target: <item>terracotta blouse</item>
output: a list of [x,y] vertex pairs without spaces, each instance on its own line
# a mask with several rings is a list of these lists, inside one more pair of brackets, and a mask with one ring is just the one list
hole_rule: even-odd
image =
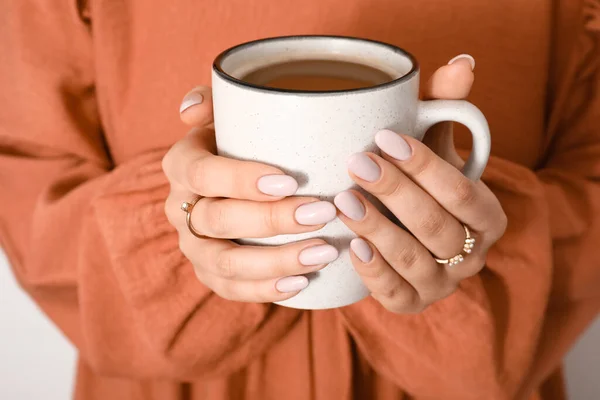
[[[562,357],[600,308],[600,0],[433,0],[429,1],[391,0],[90,0],[6,0],[0,2],[0,237],[19,282],[80,351],[76,399],[258,399],[321,400],[370,399],[560,399],[560,381],[550,379],[560,367]],[[218,298],[196,279],[191,267],[179,251],[177,233],[168,223],[162,207],[168,188],[159,163],[167,148],[187,132],[177,116],[182,95],[196,84],[209,84],[211,60],[224,48],[243,41],[268,36],[304,33],[352,35],[387,41],[411,50],[420,59],[424,78],[458,53],[469,52],[477,60],[475,88],[470,99],[487,114],[493,135],[493,155],[484,178],[502,202],[509,219],[508,232],[491,251],[483,273],[463,282],[458,292],[417,315],[394,315],[370,298],[339,310],[301,311],[268,304],[237,303]],[[458,145],[468,147],[467,135],[459,134]]]

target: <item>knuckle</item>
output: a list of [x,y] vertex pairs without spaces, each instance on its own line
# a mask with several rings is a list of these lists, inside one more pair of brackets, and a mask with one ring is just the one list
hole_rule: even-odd
[[398,285],[394,288],[390,288],[390,290],[373,296],[388,310],[397,314],[404,314],[409,313],[413,310],[418,299],[415,291],[410,288],[404,288],[400,285]]
[[216,259],[215,264],[216,271],[217,275],[227,279],[235,279],[237,275],[238,266],[238,262],[236,258],[232,255],[230,251],[224,250],[219,253]]
[[280,231],[281,220],[280,215],[280,210],[279,203],[267,203],[267,210],[264,214],[264,218],[263,222],[266,229],[268,233],[272,234],[279,233]]
[[372,217],[371,219],[372,213],[369,213],[365,219],[361,222],[360,231],[360,235],[368,238],[372,238],[377,232],[381,227],[381,225],[377,223]]
[[386,197],[396,197],[400,195],[404,186],[401,181],[400,179],[394,179],[389,181],[383,185],[378,194],[382,195]]
[[291,257],[287,249],[282,247],[274,250],[271,260],[271,272],[277,276],[285,276],[289,274],[294,273],[293,267],[297,262],[297,256],[294,252],[294,263],[290,262]]
[[271,278],[287,276],[293,272],[290,266],[289,257],[285,247],[277,247],[269,248],[263,259],[264,264],[263,265],[264,271],[262,274],[262,278]]
[[250,173],[249,174],[250,169],[245,168],[244,164],[240,164],[237,168],[223,168],[224,176],[224,181],[228,183],[227,187],[230,191],[239,193],[243,193],[248,184]]
[[465,206],[468,206],[474,203],[477,197],[477,192],[475,184],[467,178],[462,178],[457,181],[455,185],[454,190],[455,197],[457,202]]
[[387,285],[382,288],[380,294],[383,298],[390,299],[400,300],[403,296],[402,295],[403,289],[402,285],[396,284],[392,284],[394,285]]
[[430,236],[436,236],[441,234],[445,230],[447,223],[447,219],[444,214],[444,213],[439,210],[435,210],[437,211],[428,212],[421,221],[419,225],[421,231]]
[[400,247],[394,257],[395,265],[399,265],[402,269],[409,269],[415,266],[419,259],[419,255],[415,245],[409,245],[408,246]]
[[433,160],[433,157],[424,155],[418,156],[415,155],[410,167],[410,173],[415,177],[421,176],[429,170]]
[[385,269],[386,268],[377,266],[378,267],[371,266],[370,267],[360,268],[360,273],[363,277],[376,280],[382,278],[385,274]]

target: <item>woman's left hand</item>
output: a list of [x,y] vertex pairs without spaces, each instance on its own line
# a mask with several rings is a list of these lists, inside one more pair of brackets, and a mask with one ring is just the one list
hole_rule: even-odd
[[[504,234],[507,221],[499,201],[484,183],[471,181],[460,172],[462,162],[453,149],[451,123],[437,125],[427,136],[428,146],[409,136],[387,131],[377,133],[375,140],[382,153],[382,157],[372,153],[358,153],[350,157],[348,164],[349,173],[358,185],[378,198],[402,223],[410,233],[403,229],[386,217],[357,191],[341,192],[335,199],[335,204],[341,212],[340,219],[360,237],[351,242],[351,257],[355,268],[374,297],[388,310],[398,313],[410,313],[421,312],[429,305],[450,295],[456,290],[460,281],[476,274],[484,267],[487,250]],[[467,58],[461,58],[435,72],[426,88],[426,97],[453,99],[464,98],[469,92],[473,81],[472,62]],[[475,241],[471,254],[463,252],[466,234],[463,225],[467,227]],[[454,265],[437,263],[435,259],[449,259],[461,253],[465,256],[463,261]]]

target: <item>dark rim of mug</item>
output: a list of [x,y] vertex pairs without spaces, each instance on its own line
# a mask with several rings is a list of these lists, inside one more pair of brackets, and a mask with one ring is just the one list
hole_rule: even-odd
[[[322,95],[341,94],[360,93],[379,90],[409,80],[417,74],[419,70],[419,64],[413,55],[406,51],[396,46],[387,43],[369,39],[347,36],[325,35],[296,35],[292,36],[284,36],[267,38],[255,40],[243,43],[230,48],[220,53],[215,59],[213,63],[213,70],[223,79],[233,84],[256,90],[273,93],[303,95]],[[236,78],[230,75],[223,70],[221,65],[225,58],[233,53],[247,48],[260,43],[273,42],[285,40],[303,40],[306,39],[332,39],[358,41],[369,43],[384,47],[408,58],[412,64],[411,70],[407,73],[395,79],[385,83],[363,88],[323,91],[309,90],[281,89],[252,84]]]

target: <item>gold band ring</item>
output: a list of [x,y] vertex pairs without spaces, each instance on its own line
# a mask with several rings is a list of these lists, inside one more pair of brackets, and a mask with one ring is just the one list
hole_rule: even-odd
[[191,215],[193,208],[198,201],[199,201],[201,197],[197,198],[191,202],[183,202],[181,205],[181,210],[185,212],[186,214],[186,224],[189,230],[195,237],[203,239],[207,238],[207,236],[205,236],[196,231],[192,224],[191,219]]
[[460,263],[464,261],[465,257],[472,252],[475,242],[475,238],[472,238],[470,231],[466,225],[462,223],[465,233],[465,239],[462,251],[458,254],[448,259],[442,259],[434,258],[437,263],[442,264],[446,264],[449,266],[453,266]]

